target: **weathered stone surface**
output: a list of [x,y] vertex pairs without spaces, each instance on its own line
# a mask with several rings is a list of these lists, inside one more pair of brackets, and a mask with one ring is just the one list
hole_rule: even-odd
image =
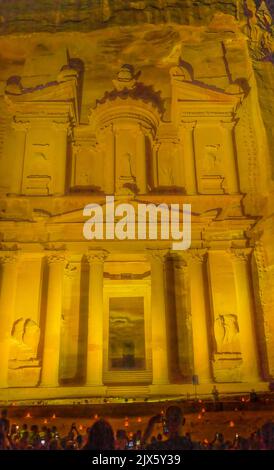
[[80,30],[85,31],[101,28],[105,26],[121,25],[152,24],[166,23],[189,24],[204,24],[210,21],[216,12],[228,14],[236,18],[243,15],[242,6],[238,0],[224,0],[220,1],[199,0],[194,2],[190,0],[89,0],[63,0],[59,1],[51,0],[40,0],[35,2],[35,7],[32,0],[22,0],[18,1],[2,0],[1,5],[1,13],[2,32],[7,33],[13,32],[58,31],[67,31]]
[[[47,282],[51,281],[52,305],[56,310],[57,331],[60,325],[63,339],[57,338],[60,352],[60,382],[67,383],[85,381],[86,336],[89,302],[88,266],[82,232],[82,209],[91,199],[104,204],[104,192],[123,198],[138,197],[158,202],[191,198],[194,222],[193,240],[198,252],[177,264],[181,268],[169,273],[169,297],[177,297],[168,309],[178,310],[168,326],[174,329],[174,343],[170,349],[172,357],[178,356],[172,367],[174,375],[190,382],[192,373],[199,367],[205,384],[210,382],[210,366],[216,381],[247,381],[247,370],[242,370],[256,349],[255,341],[250,334],[250,346],[245,343],[246,327],[254,316],[255,328],[258,332],[261,363],[260,377],[266,380],[274,376],[273,294],[274,288],[273,212],[274,188],[271,176],[274,172],[272,123],[273,103],[272,24],[267,2],[249,0],[213,1],[146,0],[142,1],[21,1],[0,1],[0,192],[0,248],[6,263],[10,251],[22,252],[13,318],[28,318],[39,326],[46,317]],[[106,264],[104,276],[108,280],[145,279],[151,268],[146,258],[136,260],[129,246],[122,260],[116,252]],[[41,324],[41,339],[35,364],[28,370],[17,370],[17,358],[36,359],[36,355],[16,343],[10,358],[10,385],[38,385],[44,330]],[[253,278],[247,273],[256,303],[256,314],[248,302],[248,283],[240,267],[240,277],[245,286],[241,293],[241,281],[236,282],[235,267],[227,252],[232,247],[248,247],[253,253]],[[204,247],[220,253],[212,262],[209,282],[205,278],[206,265]],[[59,317],[61,300],[54,288],[64,277],[63,315]],[[148,383],[152,376],[150,371],[139,372],[133,381]],[[65,249],[71,258],[61,272]],[[211,289],[202,301],[196,295],[204,289]],[[92,352],[101,345],[92,340],[88,346]],[[59,372],[55,370],[53,384],[57,385]],[[111,371],[106,371],[105,380],[111,382]],[[226,340],[230,329],[234,331],[232,339]],[[204,315],[204,327],[200,328],[200,317]],[[246,260],[245,254],[241,252],[238,258]],[[4,306],[8,299],[1,293]],[[253,370],[252,380],[259,379]],[[176,321],[182,331],[176,332]],[[209,357],[205,365],[203,353]],[[207,326],[210,342],[207,346]],[[32,289],[32,297],[25,294]],[[51,331],[48,338],[56,338]]]

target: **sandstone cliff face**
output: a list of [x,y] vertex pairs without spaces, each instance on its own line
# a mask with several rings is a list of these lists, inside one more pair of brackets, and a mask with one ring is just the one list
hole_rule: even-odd
[[[247,95],[241,117],[242,127],[237,130],[240,144],[238,150],[244,163],[241,169],[244,182],[242,192],[248,194],[245,199],[245,212],[262,218],[256,234],[262,237],[257,247],[258,287],[261,296],[256,300],[264,311],[269,344],[274,344],[273,298],[268,293],[274,290],[274,251],[273,244],[274,222],[273,212],[274,202],[274,178],[273,93],[273,28],[271,16],[271,1],[250,0],[31,0],[0,0],[0,156],[5,154],[5,136],[8,131],[9,122],[3,98],[7,80],[12,76],[19,76],[23,87],[42,85],[55,80],[68,55],[72,63],[81,70],[82,83],[81,124],[87,123],[90,110],[105,93],[113,88],[112,81],[122,64],[131,64],[140,75],[142,81],[159,92],[166,111],[165,120],[169,119],[170,97],[170,68],[182,61],[187,64],[195,80],[209,86],[224,90],[231,84],[240,83]],[[274,358],[272,358],[272,371],[274,376]]]
[[[187,59],[189,55],[199,58],[206,54],[204,65],[207,69],[208,80],[218,66],[215,42],[229,39],[235,42],[239,36],[242,41],[247,40],[253,71],[258,87],[258,97],[269,146],[273,148],[274,140],[272,131],[269,94],[273,80],[273,68],[271,62],[273,58],[272,23],[273,4],[271,0],[263,1],[257,0],[98,0],[18,0],[0,0],[0,32],[2,36],[18,35],[28,33],[89,32],[101,30],[98,34],[89,36],[90,44],[86,46],[98,51],[95,70],[97,72],[105,69],[104,54],[112,64],[122,61],[123,54],[127,60],[133,53],[133,59],[138,62],[151,63],[156,55],[162,63],[166,60],[170,62],[179,56],[180,45],[185,46],[183,53]],[[35,43],[35,34],[24,40],[24,43],[13,41],[18,53],[8,58],[7,50],[2,52],[11,69],[23,59],[25,44]],[[78,37],[66,36],[68,41],[80,47],[86,39]],[[233,61],[238,62],[236,67],[240,67],[239,53],[234,58],[230,57],[230,66],[234,67]],[[56,38],[56,44],[62,39],[60,35]],[[272,161],[272,174],[274,175],[274,162]],[[12,40],[8,44],[9,51]],[[143,37],[139,34],[144,31]],[[180,24],[184,29],[178,28]]]
[[133,25],[147,23],[154,24],[172,22],[179,24],[204,24],[209,22],[217,11],[231,15],[236,19],[243,15],[242,3],[237,0],[200,0],[196,1],[188,0],[72,0],[42,0],[34,2],[30,0],[2,0],[1,7],[2,32],[6,33],[22,31],[28,32],[41,31],[67,31],[78,30],[85,31],[100,28],[107,25]]

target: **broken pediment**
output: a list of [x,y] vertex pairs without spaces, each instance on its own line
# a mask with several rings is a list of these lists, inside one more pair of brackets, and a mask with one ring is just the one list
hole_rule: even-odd
[[239,92],[237,87],[237,93],[229,93],[226,91],[222,90],[206,85],[201,82],[197,81],[181,80],[173,81],[173,90],[176,94],[178,101],[188,101],[211,102],[230,103],[233,105],[239,102],[243,97],[243,92]]

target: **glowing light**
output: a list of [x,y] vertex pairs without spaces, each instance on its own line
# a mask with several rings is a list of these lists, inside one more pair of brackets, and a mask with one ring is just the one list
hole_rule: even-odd
[[27,418],[31,418],[31,416],[30,412],[27,412],[26,416],[24,417]]
[[125,427],[128,427],[129,425],[128,421],[127,420],[124,424]]
[[206,412],[206,409],[204,408],[202,408],[201,412],[204,413]]
[[80,432],[81,431],[83,430],[83,426],[81,424],[79,427]]
[[95,414],[94,417],[95,420],[98,420],[99,417],[98,414]]
[[200,399],[197,401],[200,403],[202,403],[202,400]]
[[233,421],[231,420],[229,423],[229,427],[234,427],[235,425]]
[[164,415],[164,410],[161,410],[161,415]]
[[44,419],[43,423],[46,424],[48,424],[48,420],[46,419]]
[[54,412],[52,418],[52,419],[56,419],[56,416]]
[[200,413],[198,416],[199,421],[201,418],[202,420],[202,415]]
[[142,418],[140,417],[138,417],[137,422],[140,423],[142,422]]
[[245,402],[245,398],[243,396],[241,399],[242,402]]

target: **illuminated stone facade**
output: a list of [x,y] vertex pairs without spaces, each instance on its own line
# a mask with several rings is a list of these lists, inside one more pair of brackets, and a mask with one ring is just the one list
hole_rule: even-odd
[[[186,11],[181,2],[156,2],[164,17],[154,17],[146,2],[133,1],[131,21],[123,1],[121,17],[110,2],[105,1],[87,26],[66,30],[64,18],[75,19],[73,11],[51,12],[45,27],[31,29],[24,16],[19,32],[11,17],[3,14],[1,44],[1,69],[0,252],[1,273],[0,296],[0,401],[13,400],[105,396],[153,396],[193,393],[193,376],[198,376],[198,393],[210,393],[214,384],[223,392],[267,390],[274,374],[274,309],[273,186],[269,126],[272,116],[267,103],[271,80],[271,51],[270,14],[265,3],[259,8],[252,2],[219,2],[224,8],[210,11],[200,2],[207,13],[201,21],[195,7]],[[83,236],[83,207],[92,202],[104,205],[105,195],[115,195],[116,203],[188,203],[192,205],[192,243],[191,250],[174,252],[170,240],[86,241]]]

